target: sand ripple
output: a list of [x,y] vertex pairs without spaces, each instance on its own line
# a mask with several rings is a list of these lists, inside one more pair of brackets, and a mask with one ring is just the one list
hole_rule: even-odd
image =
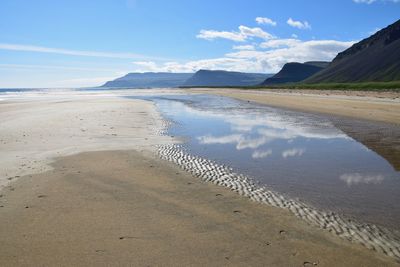
[[311,224],[327,230],[341,237],[353,242],[359,243],[368,248],[385,254],[394,258],[400,261],[400,238],[395,234],[387,229],[370,224],[360,223],[353,220],[346,219],[339,215],[331,212],[320,211],[301,202],[290,199],[270,190],[266,187],[257,185],[252,179],[244,175],[236,173],[230,168],[206,159],[188,154],[181,145],[161,145],[158,150],[160,158],[170,161],[178,165],[185,170],[204,181],[213,183],[217,185],[226,187],[239,194],[249,198],[254,201],[289,210],[298,217],[306,221]]

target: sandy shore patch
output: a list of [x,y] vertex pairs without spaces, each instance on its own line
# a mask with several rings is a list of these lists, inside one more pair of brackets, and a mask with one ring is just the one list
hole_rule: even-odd
[[141,149],[154,150],[156,144],[172,143],[172,138],[160,136],[159,132],[163,127],[163,122],[152,103],[140,100],[128,99],[112,96],[105,97],[95,96],[76,95],[72,97],[56,97],[33,99],[26,98],[18,101],[3,101],[0,107],[0,186],[4,185],[11,180],[27,174],[38,173],[48,170],[49,164],[54,157],[74,154],[85,151],[131,149]]
[[186,89],[190,92],[195,93],[203,93],[219,95],[265,104],[272,106],[290,108],[290,109],[338,115],[377,121],[400,124],[400,102],[399,93],[356,92],[338,91],[296,90],[252,90],[205,88],[203,89]]
[[107,266],[112,265],[129,266],[223,266],[227,265],[238,266],[395,266],[393,260],[309,226],[284,210],[253,203],[226,189],[200,182],[169,163],[156,159],[150,154],[128,151],[110,151],[85,153],[60,159],[52,164],[54,169],[31,177],[25,176],[4,190],[0,211],[0,238],[2,242],[0,253],[0,266]]

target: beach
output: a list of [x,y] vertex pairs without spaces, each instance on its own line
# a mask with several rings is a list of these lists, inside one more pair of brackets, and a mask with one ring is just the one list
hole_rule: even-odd
[[272,106],[292,109],[301,111],[321,113],[331,115],[336,115],[388,123],[400,124],[400,92],[360,91],[324,90],[299,90],[279,89],[257,90],[245,89],[197,88],[187,89],[193,93],[197,93],[212,94],[231,97],[243,100],[255,102]]
[[[138,266],[180,266],[184,265],[213,266],[397,266],[394,259],[342,239],[328,232],[309,225],[286,210],[256,203],[224,188],[200,181],[171,163],[160,159],[157,154],[157,146],[180,142],[175,138],[162,135],[165,123],[152,102],[142,100],[121,98],[114,94],[79,94],[70,96],[13,99],[0,101],[1,127],[0,136],[1,144],[0,181],[2,185],[0,204],[0,236],[2,243],[0,254],[0,266],[94,266],[125,265]],[[391,101],[378,100],[371,105],[368,97],[368,104],[359,104],[365,108],[352,116],[369,117],[363,112],[376,112],[379,121],[397,123],[399,103],[395,100]],[[223,94],[247,100],[261,99],[257,93],[243,96],[242,92],[221,91]],[[294,96],[278,96],[273,99],[287,98],[287,106],[300,109],[302,104],[313,107],[308,100],[293,107]],[[328,109],[318,106],[318,111],[332,112]],[[325,97],[326,101],[340,101],[335,98]],[[353,110],[355,101],[347,108]]]

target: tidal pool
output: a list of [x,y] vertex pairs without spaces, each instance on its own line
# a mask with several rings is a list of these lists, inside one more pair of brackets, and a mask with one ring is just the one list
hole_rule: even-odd
[[396,230],[400,230],[400,172],[396,171],[386,159],[350,137],[336,127],[330,118],[320,115],[290,111],[236,100],[224,97],[205,95],[172,95],[164,96],[140,97],[155,102],[160,111],[172,124],[168,131],[169,135],[183,138],[185,147],[188,153],[213,160],[218,163],[227,165],[233,168],[235,172],[242,173],[253,178],[257,182],[277,192],[294,199],[298,199],[319,209],[333,211],[349,218],[384,226]]

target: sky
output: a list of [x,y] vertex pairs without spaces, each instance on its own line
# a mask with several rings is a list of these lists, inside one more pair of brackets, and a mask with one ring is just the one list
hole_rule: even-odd
[[131,72],[161,71],[170,72],[194,72],[200,69],[217,69],[248,72],[275,73],[287,62],[302,62],[314,60],[330,61],[339,53],[354,43],[393,23],[400,18],[400,0],[212,0],[21,0],[0,0],[0,88],[62,88],[96,86]]

